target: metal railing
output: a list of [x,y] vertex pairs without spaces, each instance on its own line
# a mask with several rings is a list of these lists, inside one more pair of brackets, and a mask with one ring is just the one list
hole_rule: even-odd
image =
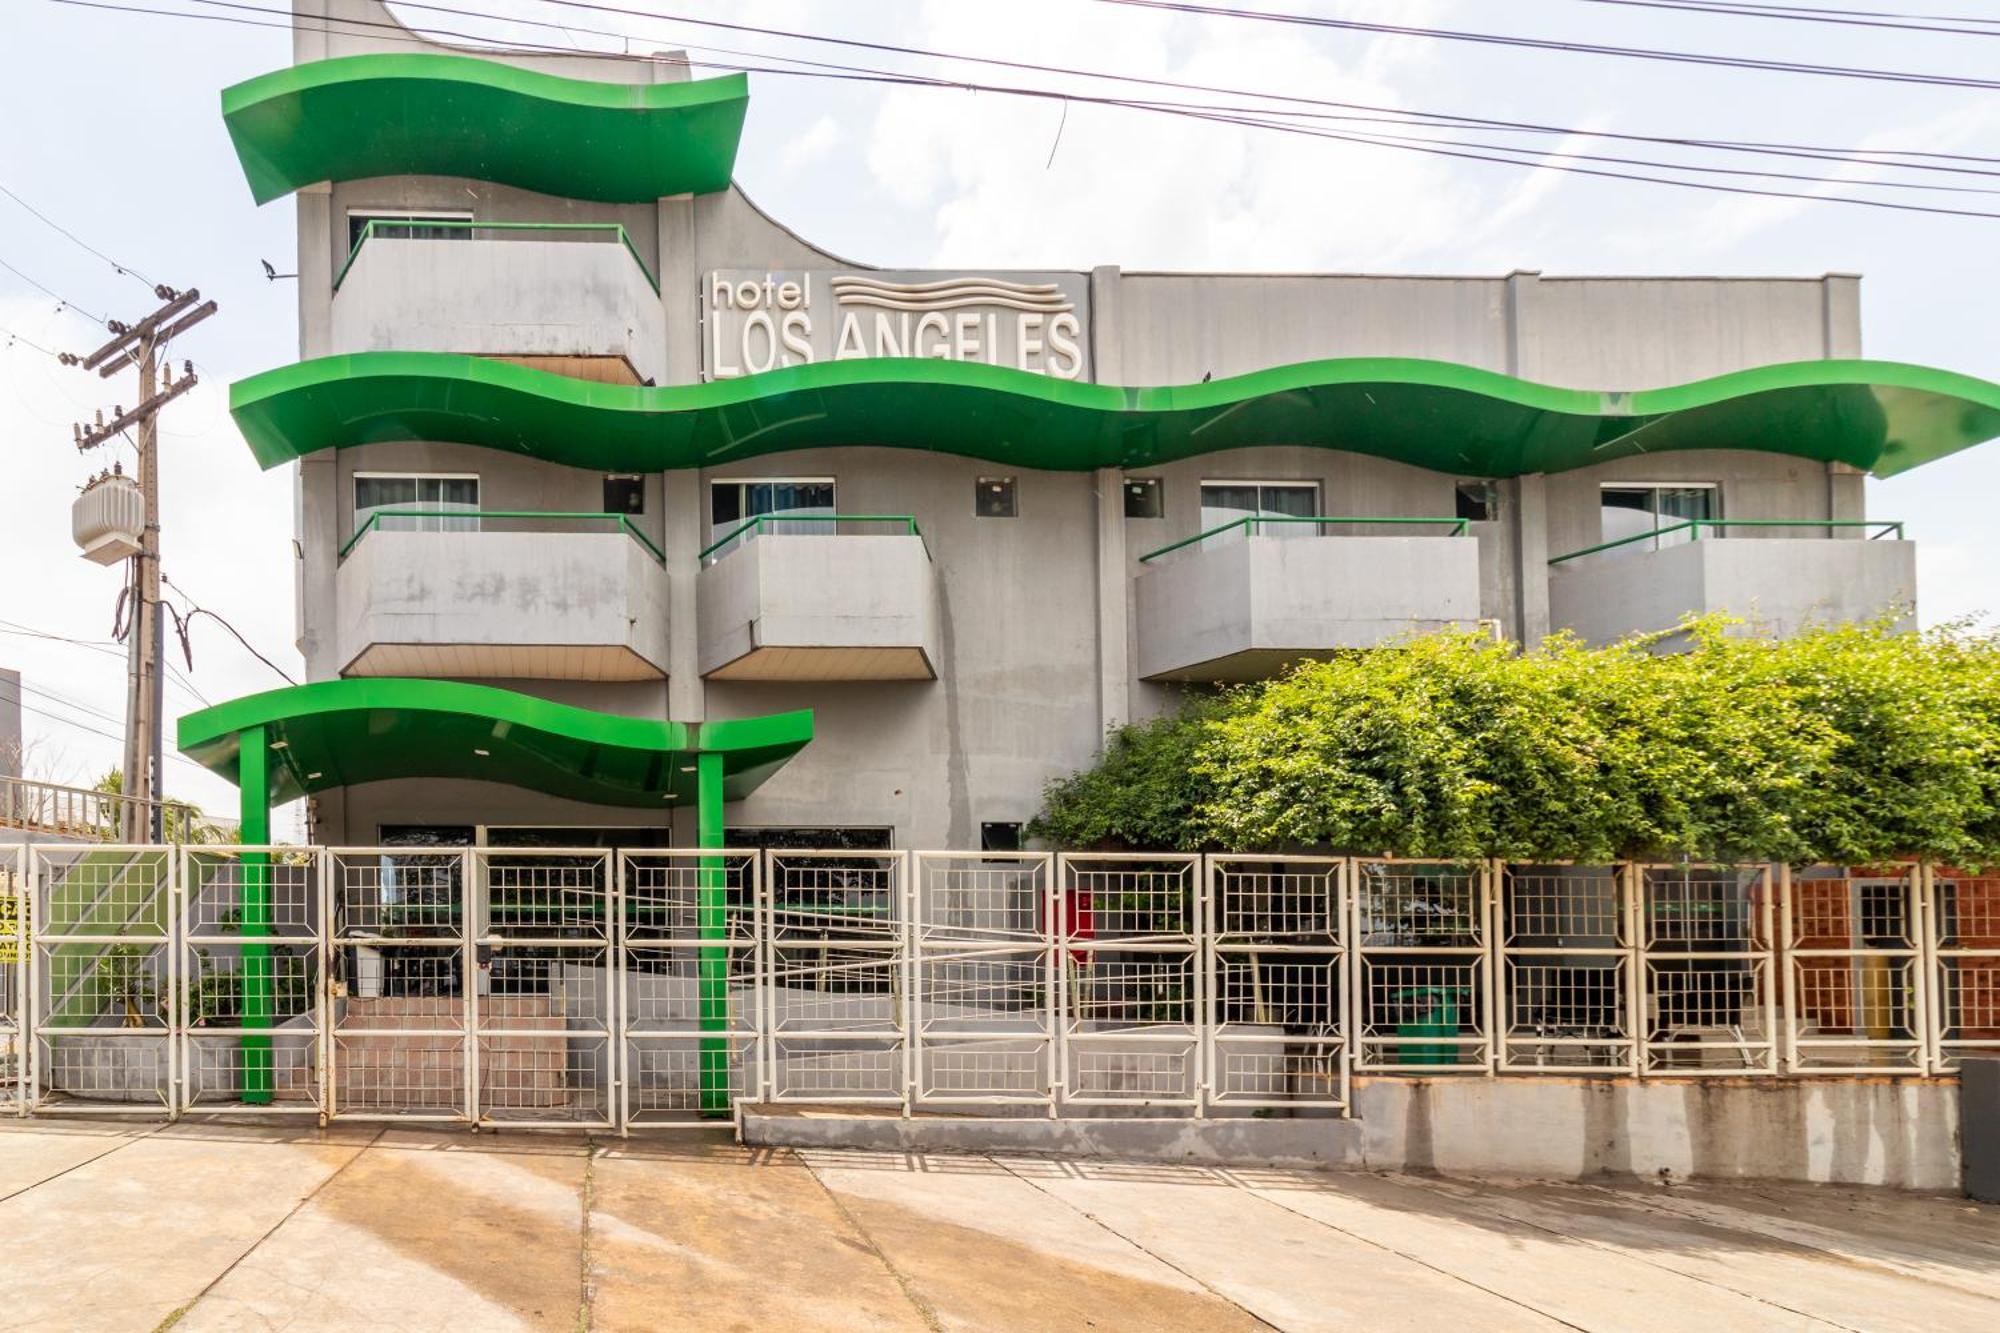
[[886,530],[886,535],[905,535],[924,540],[916,519],[909,515],[794,514],[774,513],[751,517],[700,551],[698,558],[703,566],[709,565],[726,556],[749,540],[759,536],[807,535],[798,530],[805,527],[831,530],[823,534],[816,532],[809,535],[884,535],[884,531],[854,532],[854,528]]
[[1654,542],[1668,535],[1687,532],[1689,541],[1701,540],[1703,532],[1722,533],[1731,528],[1812,529],[1830,531],[1848,529],[1875,530],[1867,534],[1866,540],[1879,540],[1889,536],[1898,541],[1904,538],[1904,522],[1889,520],[1688,519],[1659,528],[1552,557],[1548,562],[1551,566],[1588,556],[1641,543]]
[[140,799],[119,794],[10,777],[0,777],[0,828],[13,828],[57,838],[111,842],[134,835],[149,837],[154,812],[161,812],[171,832],[174,825],[185,833],[199,816],[193,807],[179,802]]
[[561,223],[517,222],[484,222],[459,219],[371,219],[366,223],[334,279],[333,288],[337,291],[368,241],[378,235],[393,231],[461,230],[466,232],[528,233],[555,233],[592,235],[615,240],[625,248],[656,295],[660,292],[659,284],[642,259],[622,224],[574,222]]
[[0,846],[0,1047],[13,1047],[0,1102],[20,1113],[293,1113],[335,1118],[634,1129],[698,1124],[754,1105],[847,1103],[914,1110],[983,1107],[1081,1115],[1350,1114],[1357,1077],[1851,1078],[1948,1076],[1965,1053],[2000,1048],[2000,880],[1913,862],[1867,869],[1703,864],[1521,865],[1322,855],[689,849]]
[[1368,526],[1416,526],[1430,528],[1449,528],[1448,536],[1463,537],[1470,535],[1469,520],[1451,517],[1377,516],[1246,516],[1175,542],[1139,556],[1140,563],[1148,563],[1167,555],[1239,530],[1245,538],[1257,535],[1266,526],[1308,525],[1322,530],[1341,527]]
[[665,565],[665,554],[626,514],[585,512],[393,509],[372,511],[368,518],[340,550],[338,559],[343,560],[368,533],[377,530],[383,520],[447,520],[464,523],[469,526],[434,529],[397,529],[411,531],[437,531],[472,534],[489,531],[537,531],[533,528],[490,529],[484,525],[490,522],[520,523],[527,522],[569,525],[588,523],[610,524],[640,544],[656,562]]

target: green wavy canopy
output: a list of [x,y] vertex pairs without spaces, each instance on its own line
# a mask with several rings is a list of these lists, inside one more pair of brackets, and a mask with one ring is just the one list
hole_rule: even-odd
[[629,203],[724,189],[730,181],[748,103],[747,78],[742,74],[678,83],[626,84],[564,78],[474,57],[439,54],[379,54],[332,58],[283,68],[222,90],[223,118],[255,198],[260,205],[316,182],[414,174],[469,177],[568,198]]
[[1740,448],[1843,463],[1886,477],[2000,435],[2000,385],[1946,371],[1891,362],[1827,360],[1772,365],[1663,389],[1611,394],[1556,388],[1454,363],[1402,358],[1357,358],[1299,363],[1200,384],[1142,389],[1069,382],[1004,367],[934,359],[875,358],[816,363],[710,383],[651,388],[590,382],[490,359],[446,353],[368,352],[289,364],[233,384],[230,409],[260,465],[269,468],[314,452],[379,442],[419,440],[470,444],[590,469],[646,471],[708,466],[809,446],[873,445],[941,451],[1031,468],[1064,470],[1142,466],[1232,448],[1286,443],[1371,454],[1446,472],[1498,477],[1566,470],[1639,453]]
[[590,711],[499,688],[453,681],[383,677],[329,680],[241,697],[180,717],[176,742],[181,751],[231,782],[237,782],[241,731],[262,725],[274,749],[270,800],[274,804],[338,786],[399,778],[467,779],[497,782],[567,799],[607,805],[664,809],[668,800],[692,802],[695,797],[694,755],[709,751],[723,754],[725,799],[738,800],[763,782],[813,737],[811,711],[691,724]]

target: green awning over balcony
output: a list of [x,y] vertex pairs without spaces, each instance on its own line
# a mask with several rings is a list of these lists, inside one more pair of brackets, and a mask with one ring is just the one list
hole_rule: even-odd
[[343,785],[401,778],[468,779],[501,783],[565,799],[604,805],[660,809],[697,799],[700,756],[720,755],[723,800],[742,799],[812,740],[810,711],[692,724],[595,712],[493,687],[430,679],[356,678],[308,684],[238,698],[180,718],[177,742],[181,751],[231,782],[241,782],[243,737],[260,733],[269,756],[269,802],[275,804]]
[[264,203],[316,182],[416,174],[472,178],[574,199],[635,203],[672,195],[719,191],[729,184],[748,103],[747,79],[742,74],[678,83],[626,84],[564,78],[470,56],[410,53],[348,56],[295,65],[231,86],[221,93],[224,120],[257,202]]
[[1299,363],[1200,384],[1134,388],[1062,381],[1001,366],[922,358],[880,358],[822,362],[710,383],[652,388],[588,382],[499,361],[447,353],[367,352],[289,364],[233,384],[230,409],[258,461],[267,468],[319,451],[377,442],[417,440],[465,443],[595,470],[648,471],[719,464],[804,447],[871,445],[942,451],[1031,468],[1078,470],[1146,466],[1219,450],[1262,445],[1305,445],[1375,455],[1446,472],[1495,477],[1558,472],[1638,454],[1699,449],[1753,450],[1849,464],[1885,478],[2000,435],[2000,385],[1952,372],[1892,362],[1827,359],[1766,366],[1672,387],[1617,394],[1557,388],[1455,363],[1403,358],[1355,358]]

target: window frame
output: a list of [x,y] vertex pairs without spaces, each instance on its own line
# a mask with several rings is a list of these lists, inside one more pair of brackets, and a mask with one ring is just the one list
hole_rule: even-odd
[[[1019,517],[1019,493],[1017,476],[1012,475],[977,476],[975,484],[974,518],[979,519],[1014,519]],[[986,512],[981,509],[981,504],[988,487],[1000,488],[1005,487],[1006,505],[1004,512]]]
[[[1158,476],[1128,476],[1121,478],[1121,488],[1123,517],[1128,520],[1147,521],[1165,519],[1166,511],[1164,479]],[[1135,491],[1142,492],[1149,487],[1153,498],[1154,512],[1147,514],[1133,514],[1131,501]]]
[[[736,476],[712,477],[707,479],[710,502],[705,508],[704,520],[707,525],[709,542],[716,542],[727,534],[718,527],[714,515],[714,499],[717,487],[726,486],[738,488],[739,494],[739,512],[743,508],[741,488],[758,485],[826,485],[833,490],[832,504],[828,507],[830,513],[838,513],[838,485],[836,476]],[[741,527],[753,518],[763,516],[739,513],[739,517],[727,521],[730,531]],[[784,511],[772,511],[781,515]]]
[[[1599,502],[1597,507],[1598,539],[1601,544],[1621,540],[1607,535],[1603,523],[1604,508],[1603,497],[1607,491],[1650,491],[1653,495],[1652,508],[1641,512],[1649,512],[1654,521],[1651,534],[1633,533],[1621,549],[1656,551],[1681,544],[1692,538],[1692,534],[1675,534],[1676,539],[1662,544],[1659,537],[1663,517],[1658,506],[1659,493],[1672,490],[1698,490],[1707,492],[1710,497],[1709,513],[1705,521],[1719,521],[1725,517],[1723,502],[1723,484],[1715,481],[1668,481],[1634,479],[1630,480],[1601,480],[1598,485]],[[1674,516],[1672,522],[1687,522],[1686,517]]]
[[[392,206],[350,206],[343,211],[346,243],[341,253],[350,255],[361,241],[360,231],[355,225],[358,218],[364,226],[368,220],[403,222],[444,221],[474,223],[478,221],[472,209],[436,209],[396,208]],[[419,239],[472,239],[472,227],[456,229],[458,235],[447,237],[432,237]]]
[[[426,471],[399,471],[357,470],[349,475],[348,498],[349,538],[360,531],[365,511],[359,503],[358,488],[362,480],[470,481],[475,489],[471,513],[479,512],[483,504],[482,476],[477,473]],[[435,524],[399,530],[418,531],[478,531],[478,519],[469,519],[462,521],[438,519],[434,520],[415,520],[419,524]],[[397,505],[367,506],[367,512],[387,508],[402,507]],[[414,500],[407,507],[421,508],[425,502]],[[438,508],[444,508],[444,501],[439,501]],[[453,523],[451,528],[444,527],[444,523]]]
[[[1249,487],[1258,490],[1258,508],[1254,514],[1240,516],[1228,522],[1238,522],[1243,517],[1272,518],[1305,517],[1283,514],[1265,509],[1263,491],[1267,489],[1306,490],[1312,495],[1311,517],[1325,517],[1325,485],[1320,479],[1258,479],[1221,477],[1200,479],[1197,488],[1198,511],[1201,515],[1197,532],[1206,533],[1228,524],[1211,524],[1205,516],[1209,508],[1205,502],[1205,491],[1211,487]],[[1327,526],[1322,524],[1299,525],[1296,531],[1298,537],[1327,536]],[[1204,548],[1228,538],[1216,537],[1202,542]],[[1271,536],[1284,534],[1267,531],[1259,535]],[[1278,524],[1281,531],[1288,525]]]

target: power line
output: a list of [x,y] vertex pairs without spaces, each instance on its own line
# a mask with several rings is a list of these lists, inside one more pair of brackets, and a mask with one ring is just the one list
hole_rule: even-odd
[[56,300],[61,308],[71,309],[101,326],[105,325],[106,320],[64,297],[5,259],[0,257],[0,266],[52,299]]
[[1853,27],[1978,36],[2000,36],[2000,20],[1948,16],[1754,3],[1727,3],[1722,0],[1578,0],[1583,3],[1678,11],[1718,16],[1758,18]]
[[183,586],[175,583],[163,573],[162,582],[173,588],[187,605],[188,610],[181,624],[184,644],[186,623],[198,616],[206,616],[214,620],[233,636],[243,648],[259,661],[291,685],[298,683],[291,675],[278,666],[250,643],[246,637],[229,621],[218,613],[198,605]]
[[1732,69],[1983,90],[2000,90],[2000,80],[1966,76],[1789,61],[1721,53],[1698,53],[1646,47],[1630,47],[1501,33],[1427,27],[1298,14],[1284,14],[1178,0],[1096,0],[1100,3],[1217,18],[1230,18],[1328,30],[1414,37],[1504,47]]
[[124,264],[85,242],[74,233],[55,221],[4,184],[0,184],[0,192],[45,224],[87,252],[108,264],[119,274],[131,277],[150,288],[155,285],[153,281],[131,266]]
[[[1567,165],[1550,161],[1545,153],[1532,160],[1496,154],[1525,153],[1531,150],[1491,146],[1482,151],[1403,142],[1357,134],[1343,134],[1269,120],[1267,116],[1289,114],[1278,110],[1249,116],[1203,112],[1168,104],[1047,89],[973,83],[966,80],[879,72],[845,73],[699,62],[702,67],[733,71],[993,93],[1005,95],[1085,103],[1182,116],[1193,119],[1310,136],[1357,144],[1525,168],[1748,196],[1840,204],[1944,216],[2000,218],[1996,212],[1905,203],[1820,192],[1805,192],[1719,184],[1650,175],[1640,172]],[[100,0],[49,0],[54,3],[78,7],[299,31],[339,33],[342,29],[284,22],[262,22],[230,15],[201,14],[110,3]],[[1819,178],[1815,182],[1829,186],[1882,187],[1893,183]],[[1850,164],[1886,168],[1910,168],[1913,164],[1857,158]],[[933,56],[937,54],[833,38],[808,38]],[[574,54],[570,48],[518,43],[519,49]],[[1671,164],[1659,169],[1698,172],[1703,169],[1697,165]],[[259,10],[250,5],[230,4],[232,8],[276,15],[279,11]],[[337,20],[348,25],[387,26],[360,20]],[[1160,82],[1112,75],[1103,77],[1142,83]],[[743,27],[700,20],[686,20],[708,26]],[[448,34],[474,40],[491,40],[456,32]],[[544,0],[548,3],[576,3],[580,0]],[[407,36],[398,40],[422,44],[420,39]],[[769,57],[811,65],[792,57]],[[946,59],[983,59],[976,57],[939,56]],[[505,22],[497,16],[480,13],[481,17]],[[221,3],[225,0],[194,0],[198,3]],[[590,5],[581,7],[611,9],[607,6]],[[637,11],[611,10],[629,15]],[[617,53],[599,53],[613,59]],[[629,56],[625,59],[659,59]],[[426,29],[435,33],[447,30]]]

